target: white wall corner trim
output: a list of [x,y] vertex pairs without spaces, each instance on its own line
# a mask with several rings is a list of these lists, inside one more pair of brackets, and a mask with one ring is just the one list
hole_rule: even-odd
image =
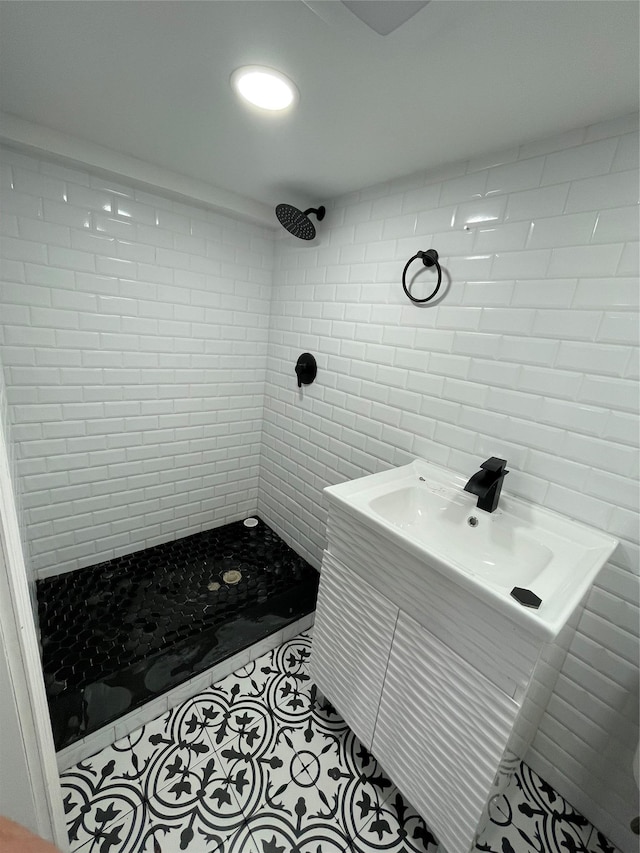
[[19,712],[19,733],[5,731],[4,735],[22,739],[22,750],[12,753],[14,758],[22,754],[26,768],[20,760],[20,766],[3,768],[10,778],[13,772],[21,775],[26,770],[33,801],[32,828],[44,837],[52,840],[63,850],[67,849],[67,836],[62,805],[62,798],[38,646],[29,593],[4,437],[0,429],[0,644],[6,656],[10,685],[2,684],[6,700],[12,697]]
[[167,195],[179,201],[197,204],[221,213],[275,229],[276,223],[272,210],[268,205],[232,192],[118,152],[103,146],[65,134],[0,111],[0,143],[37,155],[44,155],[70,166],[87,168],[104,177],[122,180],[135,184],[138,188]]

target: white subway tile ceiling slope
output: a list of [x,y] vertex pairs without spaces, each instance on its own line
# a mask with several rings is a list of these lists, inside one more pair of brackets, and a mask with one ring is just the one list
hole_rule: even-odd
[[[612,533],[623,540],[593,592],[552,703],[526,760],[624,848],[636,849],[629,825],[638,801],[630,764],[638,734],[638,380],[638,148],[637,115],[624,121],[600,125],[504,154],[504,158],[457,164],[446,178],[426,172],[330,201],[317,242],[305,248],[283,234],[278,238],[271,319],[259,510],[288,542],[318,566],[325,541],[326,508],[322,487],[400,464],[418,455],[470,475],[484,458],[494,455],[510,460],[509,491]],[[426,307],[409,304],[399,283],[403,265],[416,251],[437,248],[445,273],[445,294]],[[316,353],[319,378],[300,395],[291,380],[291,367],[299,350]],[[426,269],[416,278],[414,294],[420,298],[433,290],[434,274]]]
[[[488,455],[506,456],[511,466],[507,490],[613,532],[623,542],[600,577],[549,710],[527,761],[623,849],[632,842],[627,823],[638,798],[629,764],[637,735],[638,601],[637,424],[638,251],[634,233],[638,194],[637,115],[430,173],[401,178],[329,202],[315,242],[308,245],[265,230],[11,151],[2,151],[2,255],[0,340],[28,531],[31,565],[37,574],[73,568],[258,512],[301,554],[318,566],[326,535],[323,486],[406,462],[415,455],[471,474]],[[407,302],[399,283],[402,266],[418,249],[437,248],[446,274],[443,298],[421,309]],[[303,350],[315,353],[319,370],[316,382],[298,392],[292,367]],[[415,281],[416,296],[433,288],[432,272],[425,270]]]

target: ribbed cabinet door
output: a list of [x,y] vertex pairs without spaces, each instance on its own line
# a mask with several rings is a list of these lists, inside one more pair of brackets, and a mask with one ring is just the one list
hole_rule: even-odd
[[358,576],[325,551],[316,608],[310,669],[311,675],[320,690],[332,703],[364,745],[370,749],[396,621],[398,610]]
[[391,778],[431,828],[448,853],[468,853],[518,710],[517,704],[465,661],[411,618],[401,614],[397,623],[372,750]]

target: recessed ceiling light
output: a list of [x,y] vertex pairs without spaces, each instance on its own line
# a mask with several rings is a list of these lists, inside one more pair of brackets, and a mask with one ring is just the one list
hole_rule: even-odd
[[251,104],[265,110],[274,111],[282,111],[292,106],[298,100],[298,92],[296,87],[285,75],[271,68],[260,66],[244,66],[235,70],[231,77],[231,83],[236,92],[245,100]]

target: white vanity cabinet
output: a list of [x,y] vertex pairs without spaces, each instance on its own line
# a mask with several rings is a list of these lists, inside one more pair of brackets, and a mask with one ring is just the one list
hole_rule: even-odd
[[470,853],[489,798],[499,791],[495,783],[507,758],[523,757],[547,702],[564,654],[564,643],[546,642],[429,566],[366,526],[339,506],[330,505],[328,529],[329,546],[323,558],[310,665],[312,678],[435,834],[446,853]]

